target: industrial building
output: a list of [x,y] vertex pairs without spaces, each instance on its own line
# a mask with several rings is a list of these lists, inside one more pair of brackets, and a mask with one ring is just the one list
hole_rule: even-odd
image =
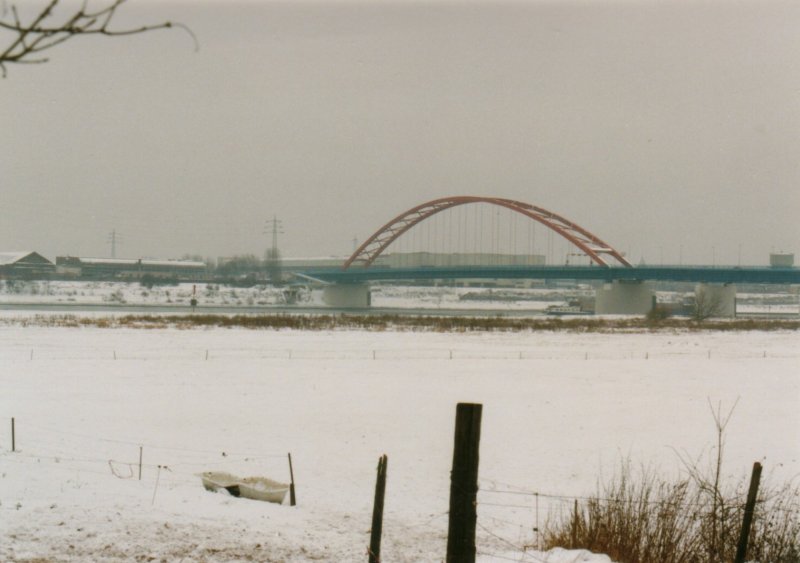
[[55,267],[53,263],[46,258],[36,252],[30,251],[19,251],[15,252],[0,252],[0,278],[11,279],[33,279],[50,277],[55,272]]
[[389,253],[378,256],[373,264],[376,267],[389,267],[393,268],[410,267],[453,267],[476,266],[541,266],[546,264],[545,256],[536,254],[510,254],[488,253],[445,253],[423,252],[408,252],[406,253]]
[[770,266],[774,268],[790,268],[794,267],[794,253],[770,253]]
[[146,276],[154,278],[182,281],[198,281],[207,279],[207,267],[205,263],[196,261],[174,260],[84,258],[68,256],[61,256],[56,258],[56,271],[58,275],[66,277],[76,277],[94,279],[140,280]]

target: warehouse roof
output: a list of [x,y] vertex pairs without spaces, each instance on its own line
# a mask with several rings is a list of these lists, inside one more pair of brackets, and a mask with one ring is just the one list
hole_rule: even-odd
[[78,258],[82,263],[89,264],[118,265],[136,265],[140,264],[144,265],[163,266],[206,267],[205,262],[182,260],[167,260],[145,259],[127,259],[105,258]]
[[49,260],[37,253],[32,251],[13,251],[9,252],[0,252],[0,266],[11,265],[22,262],[28,262],[52,264]]

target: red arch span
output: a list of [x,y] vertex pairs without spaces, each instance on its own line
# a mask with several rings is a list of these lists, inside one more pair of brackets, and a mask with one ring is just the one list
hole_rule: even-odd
[[610,265],[606,260],[609,256],[613,258],[622,266],[633,267],[620,253],[597,237],[578,225],[556,214],[542,208],[518,201],[503,198],[472,196],[457,196],[433,200],[417,206],[399,215],[380,228],[360,246],[344,264],[343,269],[347,269],[356,262],[368,267],[395,240],[417,224],[442,211],[456,206],[474,203],[486,203],[508,208],[543,224],[582,250],[592,261],[601,266],[606,267]]

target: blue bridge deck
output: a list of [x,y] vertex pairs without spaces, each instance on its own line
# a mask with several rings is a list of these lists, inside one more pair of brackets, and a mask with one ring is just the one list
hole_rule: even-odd
[[353,267],[349,269],[316,269],[302,272],[305,276],[333,283],[362,283],[376,281],[483,279],[592,280],[607,281],[660,281],[739,284],[800,284],[800,268],[742,267],[674,266],[608,267],[588,266],[475,266],[471,267],[425,267],[399,268]]

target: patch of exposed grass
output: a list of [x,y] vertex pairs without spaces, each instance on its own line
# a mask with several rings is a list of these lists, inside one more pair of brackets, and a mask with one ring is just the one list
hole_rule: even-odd
[[687,331],[753,331],[800,330],[800,320],[770,320],[748,319],[694,321],[683,318],[660,319],[655,323],[652,318],[637,317],[610,319],[585,317],[575,318],[536,318],[403,315],[399,314],[367,315],[344,314],[332,315],[302,315],[278,314],[244,315],[191,314],[187,315],[133,315],[102,317],[78,317],[73,315],[37,316],[32,318],[6,319],[7,324],[43,326],[118,328],[140,328],[147,329],[172,327],[183,329],[214,327],[283,330],[321,330],[354,329],[376,331],[489,332],[542,331],[587,333]]

